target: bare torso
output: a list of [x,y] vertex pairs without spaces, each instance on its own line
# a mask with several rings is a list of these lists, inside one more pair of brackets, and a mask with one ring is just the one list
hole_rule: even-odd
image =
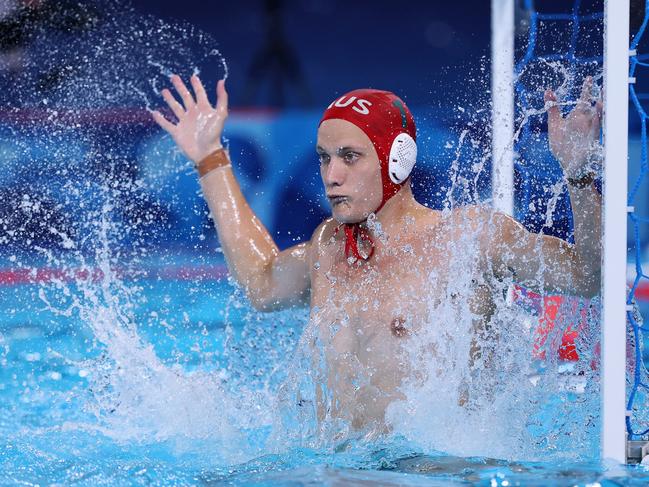
[[311,322],[312,346],[318,347],[314,356],[321,357],[320,380],[326,387],[317,389],[320,419],[337,418],[348,421],[354,430],[386,430],[385,411],[390,402],[403,397],[400,387],[404,379],[414,373],[407,358],[407,350],[423,326],[429,323],[430,309],[443,300],[471,302],[470,308],[478,321],[487,321],[494,307],[483,276],[488,269],[479,249],[474,248],[471,263],[463,268],[474,284],[463,292],[451,289],[448,278],[458,271],[453,265],[458,253],[468,253],[467,241],[477,242],[481,223],[479,210],[457,210],[447,217],[418,205],[404,216],[402,231],[391,238],[384,239],[376,238],[375,255],[367,262],[351,264],[345,259],[342,235],[335,234],[336,222],[325,223],[313,242],[317,243],[311,264]]

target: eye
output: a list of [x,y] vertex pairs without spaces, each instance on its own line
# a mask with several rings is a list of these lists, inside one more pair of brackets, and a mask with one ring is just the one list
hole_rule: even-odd
[[343,156],[344,161],[349,164],[355,163],[359,158],[360,156],[361,155],[355,152],[349,151],[350,152],[346,152]]
[[320,164],[328,164],[330,161],[330,157],[328,154],[324,153],[318,153],[318,157]]

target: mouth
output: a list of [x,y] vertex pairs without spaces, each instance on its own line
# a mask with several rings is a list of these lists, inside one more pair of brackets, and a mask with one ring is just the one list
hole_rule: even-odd
[[348,201],[348,197],[347,196],[337,195],[328,195],[327,197],[332,207],[335,207],[340,204]]

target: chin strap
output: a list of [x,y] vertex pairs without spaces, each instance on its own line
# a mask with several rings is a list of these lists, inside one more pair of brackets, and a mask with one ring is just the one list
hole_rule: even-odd
[[[355,260],[369,261],[373,254],[375,249],[375,245],[370,233],[366,227],[362,226],[362,222],[350,224],[340,224],[336,229],[334,235],[337,235],[340,229],[344,227],[345,239],[345,255],[348,260],[352,256]],[[384,197],[380,204],[373,213],[375,215],[380,211],[389,199],[396,195],[399,190],[405,182],[398,184],[393,183],[388,179],[390,186],[384,182],[383,193]],[[359,243],[365,247],[369,248],[367,255],[363,255],[360,251],[359,247]]]
[[[345,238],[345,255],[348,259],[352,256],[356,260],[368,261],[373,255],[375,247],[369,231],[359,223],[355,223],[353,224],[342,224],[336,228],[335,234],[337,234],[342,226],[344,228]],[[366,245],[369,249],[368,253],[364,256],[359,249],[359,242]]]

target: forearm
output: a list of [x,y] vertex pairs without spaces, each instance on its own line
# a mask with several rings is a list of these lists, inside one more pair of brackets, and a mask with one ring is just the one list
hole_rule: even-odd
[[583,187],[568,183],[572,210],[574,233],[574,250],[576,262],[576,269],[582,285],[597,291],[599,287],[599,283],[601,263],[601,196],[593,184]]
[[223,79],[217,83],[217,102],[215,108],[211,105],[203,85],[196,75],[191,77],[194,96],[177,75],[172,75],[171,80],[181,100],[182,104],[166,89],[162,90],[163,97],[178,121],[175,125],[155,110],[151,115],[161,127],[170,134],[183,153],[197,165],[201,186],[211,212],[231,274],[241,284],[245,287],[248,294],[254,300],[264,296],[269,287],[271,266],[279,252],[270,235],[249,207],[234,176],[228,157],[221,144],[221,136],[228,113],[228,97]]
[[261,222],[253,212],[244,197],[230,165],[215,169],[203,176],[200,180],[202,190],[209,207],[230,272],[237,282],[246,288],[248,292],[257,293],[264,287],[268,269],[279,252],[277,247],[269,233]]

